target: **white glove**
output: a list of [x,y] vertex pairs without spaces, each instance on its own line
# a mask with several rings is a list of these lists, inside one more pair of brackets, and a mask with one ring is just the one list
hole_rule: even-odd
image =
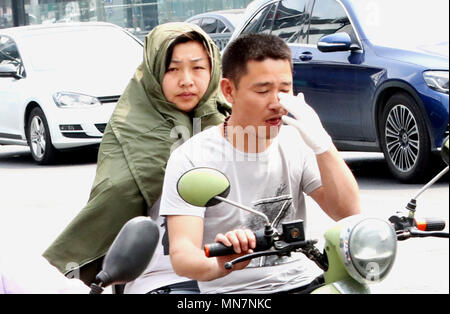
[[282,120],[287,124],[291,125],[297,128],[304,141],[313,151],[317,155],[324,153],[331,147],[332,143],[331,137],[329,135],[323,127],[321,122],[316,112],[305,102],[304,96],[301,92],[296,96],[284,93],[279,93],[278,95],[281,105],[297,119],[294,119],[288,116],[282,116]]

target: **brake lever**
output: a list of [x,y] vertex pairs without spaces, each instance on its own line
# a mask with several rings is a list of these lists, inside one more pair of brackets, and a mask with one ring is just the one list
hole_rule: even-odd
[[311,241],[310,240],[306,241],[300,241],[288,243],[283,241],[278,241],[274,242],[274,248],[269,250],[253,253],[239,257],[229,262],[225,263],[224,267],[228,270],[232,269],[233,265],[242,262],[250,260],[254,258],[265,256],[270,256],[275,255],[282,256],[289,255],[290,253],[302,248],[315,244],[318,241],[314,240]]
[[271,250],[264,251],[248,254],[237,258],[231,261],[224,264],[225,269],[229,270],[232,269],[235,264],[249,260],[259,257],[266,256],[276,255],[279,253],[275,250],[271,249]]

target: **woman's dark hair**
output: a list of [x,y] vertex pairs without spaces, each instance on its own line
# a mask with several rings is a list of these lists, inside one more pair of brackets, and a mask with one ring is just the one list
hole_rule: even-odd
[[290,49],[282,39],[273,35],[265,34],[246,34],[239,37],[229,44],[224,53],[222,59],[223,77],[231,80],[237,88],[240,80],[247,72],[247,63],[250,61],[257,61],[261,62],[267,59],[282,60],[287,60],[290,62],[292,70],[292,54]]
[[[174,49],[176,45],[186,43],[192,41],[194,41],[198,42],[204,46],[207,53],[210,58],[209,54],[209,50],[207,48],[207,44],[205,39],[198,33],[193,31],[194,32],[189,32],[181,35],[176,38],[170,45],[168,48],[165,63],[165,67],[166,71],[167,71],[171,62]],[[211,65],[211,60],[209,60],[209,61]]]

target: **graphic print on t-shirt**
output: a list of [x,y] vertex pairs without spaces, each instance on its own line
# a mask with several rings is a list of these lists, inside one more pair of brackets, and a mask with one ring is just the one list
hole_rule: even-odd
[[160,226],[164,231],[164,233],[161,241],[164,251],[164,255],[167,256],[168,256],[170,252],[169,243],[169,239],[167,227],[167,217],[164,217],[164,221]]
[[[282,228],[282,222],[285,222],[285,218],[291,214],[293,210],[292,205],[292,195],[288,194],[288,186],[285,184],[281,184],[277,189],[275,197],[272,197],[263,199],[253,202],[253,208],[265,214],[269,219],[273,228],[278,230],[281,234]],[[290,262],[296,260],[296,258],[288,257],[268,256],[270,257],[263,257],[253,260],[248,267],[256,267],[273,266]],[[245,224],[245,228],[256,231],[264,227],[264,221],[262,217],[250,214]]]

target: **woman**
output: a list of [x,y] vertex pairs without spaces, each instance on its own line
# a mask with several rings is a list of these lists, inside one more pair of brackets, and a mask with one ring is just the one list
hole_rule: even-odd
[[[186,136],[186,130],[193,133],[193,121],[201,122],[201,129],[222,123],[225,117],[229,115],[231,109],[221,96],[219,89],[221,74],[220,52],[209,37],[197,26],[184,23],[170,23],[158,26],[146,37],[144,59],[119,101],[106,129],[99,151],[96,175],[88,203],[49,248],[44,253],[44,257],[66,275],[77,276],[89,285],[100,270],[102,259],[117,234],[124,223],[135,216],[146,215],[148,209],[152,208],[151,217],[157,220],[157,201],[161,193],[166,163],[171,152]],[[171,273],[170,257],[164,256],[159,265],[163,272]],[[164,239],[165,228],[163,223],[160,238]],[[168,281],[179,282],[186,279],[179,277]],[[159,252],[169,250],[160,248]]]

